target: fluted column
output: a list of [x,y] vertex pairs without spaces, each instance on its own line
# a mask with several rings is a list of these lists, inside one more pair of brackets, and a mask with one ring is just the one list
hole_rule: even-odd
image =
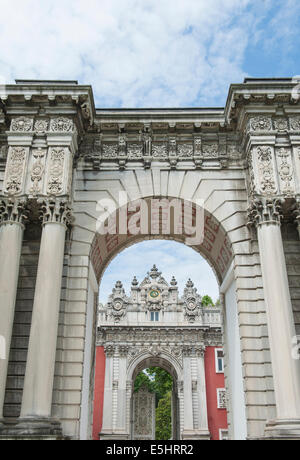
[[43,220],[43,227],[34,300],[29,346],[22,403],[21,412],[21,419],[47,419],[51,417],[52,397],[55,363],[61,292],[66,226],[70,222],[71,214],[68,203],[59,199],[49,199],[42,202]]
[[253,202],[249,211],[251,222],[256,224],[258,237],[263,283],[266,308],[273,374],[277,416],[276,421],[271,421],[267,424],[266,435],[272,437],[281,437],[285,438],[294,437],[300,437],[300,361],[294,359],[292,351],[294,344],[293,340],[296,334],[292,307],[280,225],[280,201],[267,199]]
[[3,409],[5,393],[9,355],[14,317],[19,272],[19,268],[22,245],[24,227],[23,223],[24,219],[25,204],[25,200],[16,198],[8,198],[0,200],[0,262],[1,266],[0,275],[0,309],[1,313],[0,328],[0,333],[1,343],[6,346],[4,351],[5,359],[0,359],[0,420],[3,416]]

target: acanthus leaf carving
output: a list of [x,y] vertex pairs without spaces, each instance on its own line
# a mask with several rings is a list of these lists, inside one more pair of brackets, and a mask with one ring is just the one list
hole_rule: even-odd
[[275,181],[273,165],[273,160],[272,149],[267,146],[262,146],[257,148],[257,156],[259,175],[259,180],[260,184],[261,192],[266,195],[274,195],[277,191],[277,187]]
[[9,197],[7,198],[1,198],[0,203],[0,225],[7,223],[16,223],[23,224],[27,217],[27,200],[24,198]]
[[30,193],[34,196],[39,195],[37,194],[41,193],[41,188],[40,183],[42,180],[44,174],[45,168],[44,159],[46,155],[46,151],[42,149],[37,149],[32,151],[32,155],[34,159],[34,161],[32,167],[31,174],[30,178],[31,178],[32,185],[30,189]]
[[68,200],[62,199],[55,197],[51,197],[47,198],[42,198],[37,201],[41,206],[41,214],[42,220],[44,225],[48,223],[58,223],[63,224],[67,226],[72,224],[74,220],[71,206]]

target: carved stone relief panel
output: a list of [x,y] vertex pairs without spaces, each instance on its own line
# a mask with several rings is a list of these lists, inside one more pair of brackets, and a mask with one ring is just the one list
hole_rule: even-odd
[[25,177],[29,151],[29,147],[10,147],[8,152],[8,156],[5,175],[4,186],[4,193],[11,195],[19,195],[24,193]]
[[280,190],[283,195],[288,196],[293,195],[295,192],[294,174],[290,149],[281,148],[276,150],[277,163],[279,179],[280,186]]
[[254,176],[255,187],[259,194],[263,195],[268,196],[276,194],[278,190],[278,186],[277,182],[274,152],[274,148],[267,146],[257,146],[252,151],[252,156]]
[[48,153],[47,166],[47,180],[46,193],[50,195],[56,196],[61,195],[66,195],[70,192],[72,176],[72,157],[70,152],[68,148],[55,147],[50,149]]

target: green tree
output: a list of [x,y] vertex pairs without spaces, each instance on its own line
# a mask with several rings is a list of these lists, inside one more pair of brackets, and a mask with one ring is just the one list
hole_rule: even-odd
[[206,295],[202,297],[202,303],[205,307],[210,306],[214,306],[214,305],[213,301],[210,296]]
[[163,398],[159,400],[158,406],[156,410],[156,440],[170,440],[172,435],[172,416],[171,414],[172,406],[171,402],[172,398],[172,392],[168,391]]

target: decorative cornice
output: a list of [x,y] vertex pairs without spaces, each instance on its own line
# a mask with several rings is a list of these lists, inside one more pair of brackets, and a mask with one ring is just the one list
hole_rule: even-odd
[[22,225],[27,218],[27,200],[23,197],[19,198],[13,197],[9,197],[5,198],[0,198],[0,225],[17,223]]

